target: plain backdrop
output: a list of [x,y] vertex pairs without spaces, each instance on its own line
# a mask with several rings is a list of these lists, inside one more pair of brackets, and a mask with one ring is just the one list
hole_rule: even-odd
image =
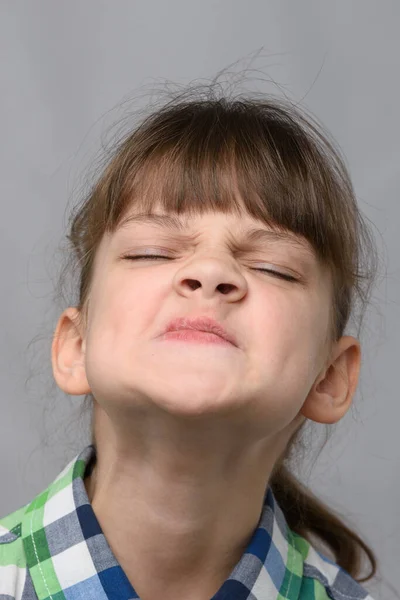
[[[282,93],[306,106],[329,129],[346,155],[361,209],[372,223],[383,267],[365,322],[361,378],[351,411],[337,424],[335,433],[316,463],[312,464],[321,446],[317,443],[301,476],[315,493],[343,515],[378,554],[383,578],[399,591],[400,526],[399,437],[400,406],[398,392],[400,318],[399,313],[400,287],[399,185],[400,3],[386,0],[277,0],[127,1],[71,0],[67,2],[3,0],[0,5],[1,82],[0,139],[1,216],[0,221],[0,383],[1,387],[0,468],[1,481],[0,516],[4,516],[34,498],[88,442],[88,421],[75,417],[84,398],[66,396],[55,386],[50,394],[52,374],[50,359],[51,336],[60,312],[53,303],[53,288],[61,255],[56,251],[64,235],[70,206],[81,199],[80,186],[100,147],[103,134],[120,117],[119,104],[132,97],[134,110],[146,102],[146,89],[167,80],[184,85],[194,80],[207,79],[239,59],[244,60],[235,70],[246,68],[248,57],[263,51],[253,65],[255,82],[246,84],[248,90]],[[392,600],[392,591],[380,584],[364,584],[377,599]]]

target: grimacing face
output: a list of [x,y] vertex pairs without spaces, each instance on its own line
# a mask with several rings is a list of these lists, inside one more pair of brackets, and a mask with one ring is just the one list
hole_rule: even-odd
[[[241,433],[262,437],[281,431],[291,423],[301,410],[303,416],[322,422],[337,422],[347,410],[351,399],[348,394],[336,407],[326,393],[314,393],[318,382],[323,379],[328,367],[326,339],[332,290],[330,275],[323,271],[307,241],[297,238],[297,246],[284,239],[274,240],[255,236],[244,244],[246,232],[253,228],[268,230],[264,224],[250,217],[208,212],[185,220],[185,216],[178,216],[185,226],[180,230],[147,221],[129,221],[112,234],[105,235],[97,252],[87,328],[80,338],[73,325],[74,308],[70,307],[59,319],[58,333],[70,328],[70,341],[63,344],[53,343],[53,370],[59,386],[70,394],[91,394],[112,419],[137,413],[187,419],[200,418],[209,419],[229,418],[241,425]],[[171,319],[183,316],[196,317],[205,315],[213,318],[234,333],[239,346],[190,343],[161,340],[160,336]],[[343,338],[334,355],[353,346],[352,391],[357,384],[359,349],[352,338]],[[144,254],[156,255],[162,258],[132,260],[125,257]]]

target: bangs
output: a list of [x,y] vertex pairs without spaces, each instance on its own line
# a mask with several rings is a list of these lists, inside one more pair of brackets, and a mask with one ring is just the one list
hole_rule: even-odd
[[346,209],[332,211],[341,214],[342,223],[335,225],[330,204],[343,202],[343,191],[317,144],[291,116],[275,108],[276,114],[261,114],[261,109],[243,112],[239,102],[228,109],[221,105],[180,107],[175,117],[170,107],[164,121],[162,113],[142,125],[125,143],[118,158],[120,167],[110,183],[114,200],[108,212],[108,229],[115,230],[130,210],[151,213],[158,211],[195,216],[211,211],[241,216],[246,213],[270,228],[293,233],[304,238],[310,243],[321,262],[331,264],[338,260],[332,249],[340,247],[339,232],[345,231]]

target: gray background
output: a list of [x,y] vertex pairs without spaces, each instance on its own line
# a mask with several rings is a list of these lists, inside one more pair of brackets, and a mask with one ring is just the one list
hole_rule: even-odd
[[[3,1],[0,5],[1,75],[0,148],[1,189],[0,254],[1,290],[0,382],[1,388],[0,468],[1,474],[0,516],[10,513],[43,490],[87,441],[87,420],[76,417],[83,397],[68,397],[51,384],[50,346],[53,330],[63,306],[55,308],[52,293],[60,257],[55,253],[63,235],[70,204],[80,200],[80,186],[86,167],[92,162],[104,131],[120,117],[118,105],[124,98],[136,98],[134,108],[143,103],[142,90],[165,79],[182,84],[215,75],[222,68],[261,49],[263,57],[251,65],[261,71],[254,76],[274,79],[291,99],[301,100],[331,131],[347,157],[362,211],[373,223],[383,267],[381,279],[375,289],[364,332],[361,380],[351,411],[340,421],[332,438],[315,465],[311,464],[321,446],[316,438],[312,442],[308,467],[306,463],[301,476],[320,497],[336,508],[377,552],[384,580],[399,591],[400,523],[400,490],[399,401],[397,391],[400,323],[399,314],[399,120],[400,5],[394,1],[348,0],[322,1],[274,0],[130,1]],[[393,591],[379,582],[364,584],[377,598],[394,599]],[[252,89],[277,93],[272,84],[257,82]],[[247,66],[246,59],[236,70]]]

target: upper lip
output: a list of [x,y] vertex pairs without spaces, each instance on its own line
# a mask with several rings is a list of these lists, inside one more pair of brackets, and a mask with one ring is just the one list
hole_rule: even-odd
[[214,333],[224,339],[236,346],[238,345],[233,334],[225,329],[218,321],[206,316],[201,316],[196,318],[184,317],[176,318],[169,322],[163,333],[187,329]]

